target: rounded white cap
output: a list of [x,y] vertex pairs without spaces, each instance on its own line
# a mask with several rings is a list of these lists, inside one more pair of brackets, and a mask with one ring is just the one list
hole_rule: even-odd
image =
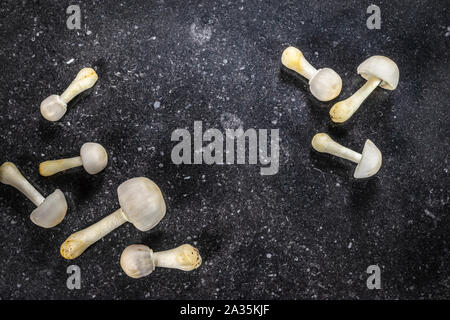
[[87,142],[81,147],[80,154],[82,161],[83,166],[86,171],[91,175],[96,174],[103,170],[107,166],[108,160],[108,156],[104,147],[97,143]]
[[66,214],[68,206],[64,194],[58,189],[57,189],[51,194],[31,213],[30,218],[32,222],[41,227],[48,228],[54,227],[60,223],[64,218]]
[[56,95],[51,95],[42,101],[40,106],[40,110],[42,115],[46,120],[53,121],[57,121],[59,120],[63,117],[67,110],[67,104],[63,101],[61,100],[60,96]]
[[319,70],[309,82],[311,92],[318,100],[323,101],[329,101],[335,98],[340,94],[342,87],[342,80],[340,76],[333,70],[329,68],[324,68]]
[[129,222],[133,223],[136,228],[142,231],[148,231],[160,222],[165,215],[166,211],[165,201],[159,188],[154,182],[147,178],[143,177],[138,177],[127,180],[119,186],[117,191],[120,204],[123,212]]
[[380,151],[376,146],[371,140],[367,139],[364,146],[361,159],[354,172],[354,178],[366,178],[375,175],[379,170],[382,164],[382,155]]
[[133,278],[139,278],[144,277],[148,275],[154,271],[155,267],[152,255],[153,254],[152,250],[148,247],[144,245],[140,244],[134,244],[129,246],[122,252],[120,260],[120,264],[124,272],[129,276]]
[[379,86],[385,89],[389,90],[393,90],[397,87],[399,79],[399,71],[398,67],[394,61],[384,56],[372,56],[360,64],[357,69],[357,73],[361,75],[364,79],[368,80],[369,77],[374,76],[382,80]]

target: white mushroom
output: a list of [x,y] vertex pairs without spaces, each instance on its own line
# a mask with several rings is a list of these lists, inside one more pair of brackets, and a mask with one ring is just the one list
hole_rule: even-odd
[[106,166],[108,162],[108,156],[104,147],[97,143],[93,143],[89,142],[82,145],[80,152],[80,156],[66,159],[52,160],[46,161],[40,164],[39,169],[39,173],[43,176],[50,176],[62,171],[79,166],[83,166],[88,173],[92,175],[96,174],[103,170]]
[[329,101],[337,97],[341,91],[342,85],[342,81],[339,75],[333,70],[329,68],[315,69],[304,57],[301,51],[294,47],[288,47],[283,51],[281,60],[283,65],[288,68],[297,72],[309,80],[310,90],[313,95],[320,101]]
[[363,149],[362,154],[358,153],[339,144],[331,139],[330,136],[324,133],[317,133],[312,140],[312,146],[317,152],[327,153],[346,159],[358,164],[354,172],[354,178],[366,178],[375,175],[380,169],[382,162],[382,155],[380,151],[373,142],[368,139],[366,141]]
[[359,65],[356,72],[368,81],[356,92],[348,98],[335,104],[330,110],[330,116],[333,122],[338,123],[342,123],[348,120],[353,115],[368,96],[379,86],[382,88],[389,90],[394,90],[397,86],[399,79],[399,69],[395,62],[384,56],[372,56]]
[[87,228],[77,232],[68,237],[66,241],[61,245],[60,252],[63,257],[67,259],[74,259],[80,255],[91,245],[127,221],[132,223],[139,231],[148,231],[158,224],[165,215],[166,207],[164,199],[158,186],[152,181],[144,177],[138,177],[126,181],[119,186],[117,190],[119,201],[121,208],[117,210],[113,213]]
[[48,97],[41,102],[40,108],[42,116],[46,119],[50,121],[58,121],[66,113],[67,109],[67,104],[76,96],[82,92],[92,87],[98,79],[98,76],[93,68],[83,68],[65,91],[60,95],[52,95]]
[[189,244],[185,244],[173,249],[159,252],[155,252],[147,246],[140,244],[135,244],[127,247],[122,253],[120,261],[120,264],[124,272],[129,276],[133,278],[140,278],[148,275],[154,271],[156,267],[171,268],[186,271],[191,271],[201,266],[202,260],[198,250]]
[[12,186],[20,191],[38,207],[34,210],[33,210],[30,216],[31,221],[37,225],[46,228],[50,228],[55,226],[63,220],[67,211],[67,203],[64,194],[57,188],[52,194],[45,198],[28,182],[13,163],[9,162],[4,162],[0,168],[0,181],[4,184]]

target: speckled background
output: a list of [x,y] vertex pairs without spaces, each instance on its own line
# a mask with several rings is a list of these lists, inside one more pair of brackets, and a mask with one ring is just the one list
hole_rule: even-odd
[[[70,209],[64,222],[49,231],[33,225],[28,217],[34,205],[14,189],[0,184],[0,295],[1,299],[45,298],[190,299],[267,298],[271,299],[386,298],[450,298],[449,139],[449,1],[374,1],[381,8],[382,30],[369,30],[366,25],[368,1],[22,1],[3,1],[0,10],[0,162],[12,161],[45,196],[59,187],[66,195]],[[173,165],[170,154],[175,143],[170,140],[173,129],[185,128],[192,132],[194,120],[203,121],[203,128],[280,129],[280,172],[272,176],[260,176],[260,165]],[[357,65],[373,54],[387,55],[398,64],[401,76],[398,88],[392,92],[377,88],[346,126],[332,126],[327,112],[333,103],[320,103],[310,95],[306,82],[280,69],[280,54],[287,45],[297,45],[315,67],[331,67],[344,79],[341,99],[350,95],[365,82],[356,73]],[[73,262],[59,256],[59,246],[72,232],[84,228],[118,208],[116,189],[121,182],[136,176],[148,176],[161,187],[168,207],[166,218],[153,230],[143,234],[128,223],[98,242]],[[122,272],[118,261],[123,248],[134,243],[143,243],[158,251],[188,242],[200,248],[204,264],[193,272],[159,269],[145,279],[133,280]],[[360,152],[366,138],[373,140],[383,153],[383,167],[373,179],[362,181],[352,179],[353,163],[311,151],[311,137],[322,130],[343,144]],[[92,177],[79,168],[47,178],[38,176],[38,164],[44,160],[77,155],[83,142],[97,141],[106,147],[111,161],[104,172]],[[40,117],[39,103],[50,94],[61,94],[79,70],[91,65],[100,76],[95,87],[72,102],[63,120],[53,124]],[[66,29],[67,5],[80,4],[83,26],[79,31]],[[66,268],[73,263],[81,267],[82,289],[68,291]],[[381,267],[382,290],[368,290],[366,268],[375,263]]]

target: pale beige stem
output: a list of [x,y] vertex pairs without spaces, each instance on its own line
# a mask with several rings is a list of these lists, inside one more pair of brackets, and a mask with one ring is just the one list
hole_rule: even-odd
[[39,167],[39,173],[43,176],[50,176],[62,171],[72,168],[81,166],[83,165],[82,160],[80,156],[76,157],[64,159],[46,161],[41,163]]
[[289,47],[284,50],[282,57],[282,64],[286,67],[298,73],[309,80],[313,78],[317,71],[304,57],[301,51],[294,47]]
[[340,123],[347,121],[358,109],[364,101],[378,86],[382,80],[376,77],[372,76],[367,81],[361,88],[348,98],[335,104],[330,110],[330,115],[333,122]]
[[185,244],[176,248],[169,250],[158,252],[153,252],[153,256],[154,266],[159,267],[170,268],[177,269],[185,271],[189,271],[194,269],[200,266],[202,261],[198,250],[190,245]]
[[9,162],[5,162],[0,168],[0,182],[11,186],[15,188],[20,191],[37,206],[43,203],[45,199],[27,180],[13,163]]
[[362,155],[352,150],[341,145],[333,140],[326,133],[320,133],[315,135],[312,141],[312,145],[315,150],[319,152],[331,154],[351,161],[357,163],[361,162]]
[[60,252],[65,259],[74,259],[81,255],[88,247],[127,221],[122,209],[118,209],[113,213],[87,228],[77,232],[68,237],[66,241],[61,245]]
[[94,85],[98,78],[96,72],[91,68],[83,68],[77,75],[75,79],[71,83],[67,89],[60,95],[61,100],[67,104],[69,102],[77,95],[86,90],[90,88]]

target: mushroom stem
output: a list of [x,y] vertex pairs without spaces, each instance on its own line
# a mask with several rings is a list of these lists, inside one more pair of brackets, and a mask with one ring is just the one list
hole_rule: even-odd
[[82,92],[92,87],[98,79],[98,76],[93,68],[84,68],[80,70],[76,77],[71,83],[67,89],[60,95],[61,100],[67,104],[69,102],[76,96]]
[[362,158],[361,154],[354,151],[341,145],[333,140],[330,136],[324,133],[318,133],[313,137],[312,144],[313,148],[318,152],[327,153],[349,160],[356,163],[360,162]]
[[62,171],[72,168],[81,166],[83,165],[82,160],[80,156],[76,157],[56,160],[51,160],[43,162],[39,165],[39,171],[40,175],[45,176],[50,176]]
[[171,268],[186,271],[190,271],[200,266],[202,260],[198,250],[192,246],[187,244],[185,244],[176,248],[169,250],[158,252],[153,252],[153,258],[155,267]]
[[118,209],[113,213],[94,224],[89,227],[72,234],[66,240],[61,246],[60,251],[61,255],[66,259],[74,259],[81,255],[88,247],[121,225],[128,221],[123,213],[122,209]]
[[20,191],[37,206],[43,203],[45,199],[27,180],[13,163],[9,162],[5,162],[0,168],[0,181],[4,184],[9,185],[15,188]]
[[330,115],[333,122],[340,123],[344,122],[350,118],[358,109],[364,101],[381,82],[382,80],[372,75],[363,86],[351,96],[348,98],[335,104],[330,110]]
[[294,47],[289,47],[285,49],[282,55],[282,64],[288,68],[295,71],[300,74],[304,77],[310,80],[318,73],[317,69],[312,66],[305,58],[301,51]]

